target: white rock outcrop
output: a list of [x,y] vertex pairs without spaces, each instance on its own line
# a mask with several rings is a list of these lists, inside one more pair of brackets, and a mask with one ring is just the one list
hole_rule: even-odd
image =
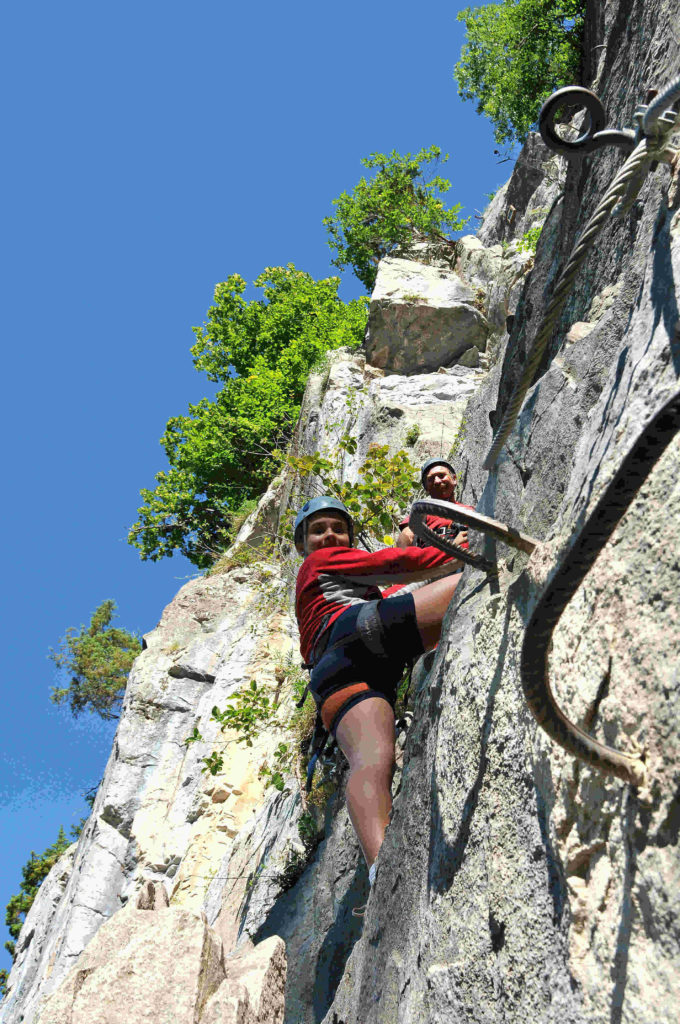
[[220,937],[198,916],[186,910],[167,907],[154,910],[122,909],[103,925],[63,982],[42,1007],[35,1024],[222,1024],[282,1024],[284,1011],[286,961],[284,943],[274,937],[232,959],[224,957]]
[[390,373],[424,373],[452,365],[464,358],[466,365],[477,365],[470,356],[471,350],[477,353],[485,350],[489,329],[486,318],[475,303],[476,293],[452,270],[398,258],[386,258],[381,261],[370,304],[366,341],[366,356],[369,363]]

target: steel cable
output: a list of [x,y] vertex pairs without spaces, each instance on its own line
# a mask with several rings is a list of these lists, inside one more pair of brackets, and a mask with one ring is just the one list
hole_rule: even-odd
[[568,261],[558,280],[521,376],[511,395],[510,401],[482,466],[489,471],[494,465],[517,419],[525,397],[531,385],[549,339],[562,313],[574,280],[588,252],[611,214],[617,215],[628,209],[637,195],[653,162],[661,158],[666,148],[665,136],[673,126],[673,118],[667,119],[659,128],[658,123],[668,108],[680,95],[680,76],[677,76],[646,109],[641,122],[642,130],[651,134],[642,138],[615,177],[572,251]]
[[649,104],[643,116],[642,123],[642,131],[647,135],[653,133],[659,119],[665,112],[669,108],[680,98],[680,74]]
[[[590,248],[606,223],[614,207],[627,194],[629,185],[646,163],[651,163],[655,156],[658,143],[645,137],[638,145],[620,170],[597,208],[572,252],[567,264],[559,278],[521,377],[514,390],[502,421],[483,464],[483,468],[491,470],[516,421],[521,407],[543,356],[547,342],[562,312],[574,280]],[[643,180],[640,176],[640,186]]]
[[663,405],[641,433],[566,554],[562,564],[543,593],[526,627],[520,662],[521,681],[527,703],[538,724],[552,739],[571,754],[603,771],[638,786],[646,785],[646,768],[639,755],[624,753],[599,742],[567,718],[558,705],[550,685],[548,659],[553,633],[566,607],[598,557],[652,469],[680,428],[680,392]]

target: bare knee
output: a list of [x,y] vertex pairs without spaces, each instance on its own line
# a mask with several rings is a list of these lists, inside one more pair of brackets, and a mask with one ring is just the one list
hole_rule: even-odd
[[394,745],[390,748],[365,754],[361,753],[353,755],[349,760],[350,774],[353,775],[359,771],[377,777],[391,779],[394,771],[395,762]]
[[391,776],[394,766],[395,748],[394,720],[392,708],[386,700],[373,698],[360,703],[348,711],[339,724],[336,735],[339,744],[349,763],[351,772],[369,768],[375,773]]

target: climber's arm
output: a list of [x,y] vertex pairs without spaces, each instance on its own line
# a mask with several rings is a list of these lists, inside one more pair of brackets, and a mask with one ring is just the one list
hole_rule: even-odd
[[411,528],[407,526],[402,528],[396,541],[396,547],[400,549],[406,548],[415,544],[415,536]]
[[410,546],[402,549],[393,547],[371,553],[352,548],[341,547],[321,549],[308,557],[309,567],[322,578],[325,574],[350,577],[354,583],[361,583],[365,585],[389,585],[435,579],[448,575],[461,567],[461,563],[456,559],[434,547],[421,548]]

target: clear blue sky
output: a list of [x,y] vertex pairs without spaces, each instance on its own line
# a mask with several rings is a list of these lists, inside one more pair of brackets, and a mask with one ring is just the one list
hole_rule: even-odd
[[[405,0],[348,0],[342,5],[264,2],[246,6],[198,0],[191,4],[153,0],[106,4],[38,1],[6,6],[1,32],[5,154],[2,275],[4,336],[3,580],[3,712],[0,722],[0,913],[19,883],[21,867],[32,850],[41,851],[86,811],[81,793],[100,779],[110,748],[114,728],[87,717],[75,722],[47,699],[55,674],[46,656],[68,627],[81,625],[104,598],[117,600],[122,626],[148,632],[193,567],[180,558],[143,564],[124,538],[139,504],[138,493],[164,465],[158,441],[168,418],[212,391],[190,362],[191,326],[203,321],[216,282],[237,271],[251,282],[265,266],[292,263],[320,278],[332,272],[322,221],[339,192],[351,189],[362,171],[358,160],[372,151],[412,151],[436,143],[452,155],[443,173],[454,182],[450,197],[472,215],[507,177],[511,164],[498,165],[490,126],[458,99],[451,72],[462,45],[462,27],[454,18],[464,4],[435,1],[420,9]],[[358,282],[346,273],[341,292],[346,299],[362,292]]]

